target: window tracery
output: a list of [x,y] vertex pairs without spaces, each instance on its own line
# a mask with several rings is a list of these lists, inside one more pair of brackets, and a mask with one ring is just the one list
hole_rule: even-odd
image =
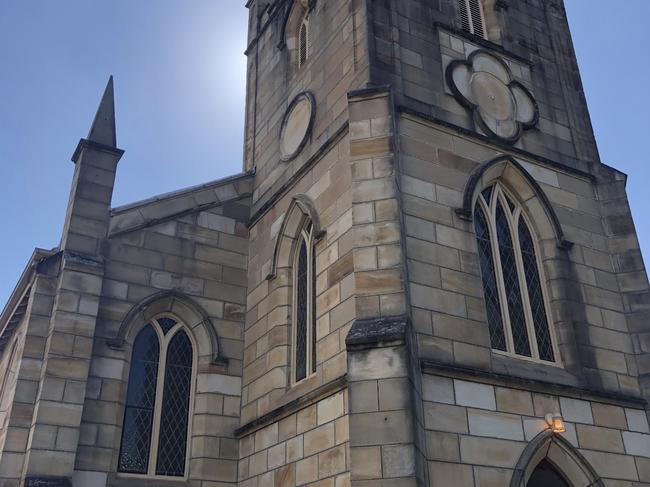
[[491,344],[494,350],[500,351],[545,362],[557,362],[558,355],[549,321],[548,305],[542,285],[541,266],[531,228],[522,209],[499,183],[487,188],[479,195],[474,212],[474,220]]
[[292,358],[293,382],[297,383],[316,372],[316,269],[314,229],[312,222],[308,221],[303,225],[297,241],[293,267],[294,283],[293,337]]
[[121,445],[117,470],[122,473],[153,476],[184,477],[186,472],[192,381],[194,365],[194,351],[192,343],[183,326],[171,317],[163,317],[153,320],[140,330],[133,345],[124,416]]

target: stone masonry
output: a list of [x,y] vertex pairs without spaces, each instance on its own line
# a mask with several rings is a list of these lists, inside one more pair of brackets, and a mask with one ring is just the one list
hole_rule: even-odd
[[[243,173],[117,208],[110,204],[121,151],[117,144],[112,78],[108,83],[88,136],[80,141],[73,157],[75,171],[60,244],[52,250],[36,249],[0,317],[0,487],[46,486],[103,487],[444,487],[526,487],[542,465],[550,465],[571,487],[650,487],[650,290],[625,191],[626,175],[599,161],[562,0],[481,0],[485,38],[463,30],[459,0],[249,0],[248,75]],[[166,315],[181,324],[192,346],[184,476],[128,474],[118,468],[122,442],[131,432],[124,425],[135,337],[148,323]],[[491,340],[482,270],[473,214],[480,194],[498,183],[530,223],[556,361],[546,361],[496,349]],[[315,371],[296,383],[294,375],[298,315],[296,251],[306,221],[314,235],[312,315]],[[561,417],[565,431],[553,431],[545,416]]]

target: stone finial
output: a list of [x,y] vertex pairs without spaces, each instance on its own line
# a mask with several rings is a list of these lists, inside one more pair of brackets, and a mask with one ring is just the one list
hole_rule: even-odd
[[116,127],[115,120],[114,99],[113,76],[110,76],[88,135],[87,140],[112,147],[117,147],[116,140]]

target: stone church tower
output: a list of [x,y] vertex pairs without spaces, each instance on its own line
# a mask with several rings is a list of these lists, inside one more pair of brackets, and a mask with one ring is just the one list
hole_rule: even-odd
[[599,161],[562,0],[249,0],[248,79],[243,173],[113,209],[110,203],[121,150],[117,148],[111,79],[90,132],[74,152],[75,173],[60,246],[35,251],[0,318],[0,487],[37,486],[114,487],[394,487],[525,487],[650,486],[650,291],[625,192],[626,176]]

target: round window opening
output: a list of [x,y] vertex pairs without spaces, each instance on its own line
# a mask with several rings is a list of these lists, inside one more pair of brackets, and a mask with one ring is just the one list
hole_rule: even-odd
[[310,135],[313,123],[315,111],[315,101],[313,95],[308,92],[304,92],[295,97],[289,106],[282,121],[280,137],[280,144],[281,160],[288,161],[294,159],[302,150],[306,144]]

